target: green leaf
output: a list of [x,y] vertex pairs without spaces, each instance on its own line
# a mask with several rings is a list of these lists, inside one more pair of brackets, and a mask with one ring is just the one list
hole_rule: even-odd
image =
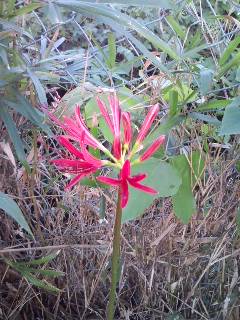
[[173,128],[177,125],[183,122],[186,119],[182,116],[174,116],[166,120],[166,122],[162,123],[158,128],[148,135],[146,139],[145,140],[145,145],[149,144],[159,137],[160,135],[165,134],[166,134]]
[[204,162],[201,156],[200,152],[194,152],[189,160],[184,155],[180,155],[172,159],[173,166],[177,169],[179,174],[180,174],[182,179],[182,183],[177,193],[172,197],[173,203],[173,208],[176,215],[183,223],[188,223],[193,214],[196,212],[196,205],[194,197],[192,191],[192,186],[200,177],[203,172]]
[[5,109],[3,106],[1,106],[0,111],[0,117],[3,121],[8,131],[9,136],[13,143],[19,160],[22,162],[26,162],[26,156],[25,154],[23,145],[18,133],[16,126],[14,122],[9,114]]
[[201,70],[200,71],[199,87],[201,95],[205,95],[211,90],[213,78],[213,71],[211,69],[207,69],[205,68]]
[[9,107],[12,108],[17,112],[18,112],[33,123],[34,124],[35,124],[48,134],[50,136],[54,135],[53,134],[50,129],[49,126],[44,123],[45,119],[44,114],[32,106],[26,99],[26,98],[19,94],[18,92],[16,93],[11,92],[11,97],[15,100],[9,99],[7,100],[5,99],[1,101]]
[[0,192],[0,208],[3,210],[11,217],[25,230],[33,237],[33,235],[24,216],[22,212],[14,200],[10,198],[7,194]]
[[238,97],[234,99],[230,105],[226,107],[223,118],[222,123],[219,134],[221,135],[240,134],[240,97]]
[[194,109],[196,111],[206,111],[222,109],[226,107],[232,100],[229,100],[226,99],[222,100],[216,100],[210,101],[206,103],[202,104]]
[[65,274],[64,272],[52,270],[50,269],[41,269],[29,268],[25,268],[26,272],[36,273],[40,274],[44,276],[51,277],[55,277],[64,276]]
[[67,7],[72,10],[85,13],[87,15],[92,15],[101,16],[109,18],[125,27],[130,28],[128,29],[135,30],[141,36],[153,44],[154,47],[161,50],[166,53],[172,58],[176,60],[180,60],[178,56],[172,48],[165,42],[151,31],[136,20],[127,15],[124,14],[117,10],[107,6],[96,3],[92,4],[86,2],[82,2],[75,0],[68,0],[67,2],[64,0],[54,0],[55,3],[61,6]]
[[109,51],[108,64],[109,68],[111,69],[115,67],[116,57],[116,41],[114,33],[110,33],[108,36],[108,53]]
[[[109,3],[110,4],[116,4],[136,6],[141,6],[154,7],[168,9],[173,9],[175,6],[173,1],[171,0],[147,0],[149,1],[141,0],[130,0],[132,1],[126,0],[114,0],[114,2],[110,0],[98,0],[97,3],[105,4]],[[96,5],[96,0],[89,0],[86,2],[91,3],[95,3]],[[78,1],[81,2],[85,2],[83,1]]]
[[61,291],[56,287],[52,285],[46,281],[40,280],[38,279],[34,276],[28,273],[24,273],[22,274],[28,282],[39,288],[45,289],[47,291],[53,292],[57,293]]
[[224,64],[225,65],[221,67],[217,75],[218,80],[219,79],[225,74],[232,68],[239,65],[240,59],[240,52],[238,52],[228,63]]
[[169,104],[170,108],[169,113],[169,117],[172,117],[179,113],[178,106],[177,107],[178,101],[178,92],[175,90],[171,90],[169,93]]
[[57,252],[46,256],[38,259],[33,260],[26,262],[18,262],[18,265],[40,265],[48,263],[54,259],[55,258],[56,258],[60,251],[58,250]]
[[181,183],[181,179],[177,171],[174,167],[167,163],[163,162],[158,159],[150,159],[142,164],[132,168],[132,175],[140,173],[145,173],[148,175],[142,184],[152,187],[157,190],[160,194],[153,196],[145,193],[139,190],[130,187],[130,191],[129,200],[127,207],[123,211],[123,222],[136,218],[143,214],[145,209],[147,209],[152,203],[154,199],[161,197],[167,197],[176,194]]
[[46,96],[45,91],[39,79],[34,72],[32,72],[28,67],[27,71],[33,83],[35,88],[38,95],[39,100],[42,105],[47,106],[48,104]]
[[211,124],[215,126],[219,126],[221,125],[221,121],[219,121],[216,117],[195,112],[192,112],[188,114],[188,118],[189,117],[193,119],[203,121]]
[[41,3],[32,3],[15,10],[14,15],[15,16],[19,16],[30,13],[34,10],[35,10],[43,6],[45,4]]
[[2,25],[4,30],[13,30],[22,36],[23,35],[27,36],[29,38],[34,41],[34,39],[30,33],[26,32],[24,28],[22,28],[18,25],[8,21],[5,19],[0,18],[0,26]]
[[171,15],[168,15],[166,18],[166,19],[172,28],[176,33],[179,37],[180,39],[185,40],[186,34],[186,32],[178,22],[176,19],[177,18]]
[[221,56],[219,62],[220,66],[221,66],[226,63],[230,56],[238,46],[240,43],[240,35],[237,36],[230,42],[225,50]]

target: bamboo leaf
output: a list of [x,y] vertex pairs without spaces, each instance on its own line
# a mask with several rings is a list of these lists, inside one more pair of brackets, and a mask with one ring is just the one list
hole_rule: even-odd
[[0,111],[0,117],[3,121],[6,127],[11,140],[12,140],[13,143],[17,154],[18,159],[22,162],[26,162],[26,156],[24,150],[23,144],[18,133],[18,131],[15,124],[10,115],[5,109],[3,106],[1,106]]
[[101,16],[109,18],[125,27],[135,31],[144,38],[148,40],[156,48],[161,50],[166,53],[172,58],[176,60],[180,60],[178,56],[172,48],[165,42],[157,36],[151,31],[149,29],[142,25],[134,19],[129,16],[124,14],[117,10],[107,6],[96,3],[93,6],[92,4],[75,0],[68,0],[67,2],[64,0],[55,0],[54,2],[59,5],[66,7],[77,12],[82,12],[88,15],[92,15]]
[[31,231],[25,218],[22,212],[19,207],[14,200],[7,195],[7,194],[0,192],[0,208],[3,210],[12,218],[25,230],[33,237],[32,231]]

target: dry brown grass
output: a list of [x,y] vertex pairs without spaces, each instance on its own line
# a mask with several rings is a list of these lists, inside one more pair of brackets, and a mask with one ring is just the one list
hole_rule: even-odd
[[[229,174],[233,161],[226,160],[226,156],[216,149],[214,154],[206,160],[206,172],[196,193],[199,211],[188,225],[182,225],[173,215],[170,199],[158,199],[141,218],[125,224],[122,229],[122,271],[120,277],[117,314],[115,319],[239,319],[239,239],[235,219],[239,198],[239,180],[229,185]],[[104,319],[109,289],[111,244],[114,201],[114,192],[106,194],[107,200],[106,220],[100,221],[98,210],[102,191],[79,186],[70,193],[63,193],[64,182],[60,176],[54,181],[51,177],[55,175],[48,163],[49,156],[45,153],[50,147],[43,142],[38,151],[38,159],[32,155],[35,168],[34,174],[29,178],[21,168],[17,168],[18,178],[13,174],[12,166],[8,159],[1,159],[1,189],[13,195],[22,209],[35,231],[36,242],[30,242],[11,220],[1,213],[1,256],[17,260],[28,260],[60,250],[58,257],[50,264],[53,269],[64,271],[66,276],[55,279],[54,284],[62,290],[59,294],[52,294],[31,285],[15,271],[8,268],[2,261],[0,265],[1,286],[0,291],[0,319]]]

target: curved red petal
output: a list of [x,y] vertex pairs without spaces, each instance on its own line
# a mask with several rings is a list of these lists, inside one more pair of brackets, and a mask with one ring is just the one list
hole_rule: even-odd
[[114,130],[113,125],[111,120],[106,106],[103,101],[101,101],[98,97],[96,98],[98,106],[105,120],[113,134],[114,134]]
[[130,161],[127,159],[124,164],[122,168],[120,173],[122,180],[125,180],[130,176],[131,172]]
[[122,115],[123,126],[124,132],[124,144],[128,146],[131,142],[132,138],[132,132],[131,121],[131,117],[129,112],[123,112]]
[[120,137],[120,125],[121,115],[121,111],[118,98],[117,97],[115,93],[113,96],[110,96],[108,97],[112,113],[112,120],[114,132],[114,135]]
[[128,202],[129,196],[129,190],[127,181],[125,180],[126,181],[122,181],[121,186],[121,207],[124,208],[125,208]]
[[159,148],[164,142],[165,140],[165,136],[163,135],[161,136],[153,142],[151,146],[146,150],[140,158],[140,161],[144,161],[150,158]]
[[136,142],[139,144],[144,140],[151,126],[157,115],[159,111],[159,106],[160,105],[156,104],[152,106],[145,119],[137,137]]
[[121,157],[121,143],[120,138],[119,136],[115,136],[114,138],[113,145],[113,154],[116,159],[120,159]]
[[97,171],[95,168],[91,170],[88,171],[90,172],[87,172],[81,173],[76,176],[66,185],[65,189],[67,190],[71,188],[75,185],[82,179],[88,175]]
[[101,182],[108,185],[115,186],[120,186],[121,184],[121,180],[107,177],[105,176],[98,176],[96,179]]
[[65,136],[60,136],[56,139],[58,139],[59,144],[66,148],[70,153],[83,160],[84,158],[82,153],[71,143],[70,142]]
[[152,188],[141,184],[137,182],[134,182],[129,180],[129,184],[133,187],[142,191],[153,195],[158,194],[158,191]]
[[82,153],[83,155],[85,160],[89,163],[96,167],[100,168],[103,164],[101,160],[96,158],[87,151],[89,150],[87,150],[85,145],[83,143],[82,148]]
[[128,180],[130,182],[139,182],[145,179],[147,176],[146,174],[139,174],[132,177],[129,177]]
[[82,140],[82,136],[84,132],[84,143],[95,148],[97,148],[103,151],[105,149],[101,143],[92,135],[85,124],[80,111],[80,107],[81,106],[77,105],[75,110],[75,114],[76,120],[78,124],[80,129],[79,131],[79,135],[80,143]]

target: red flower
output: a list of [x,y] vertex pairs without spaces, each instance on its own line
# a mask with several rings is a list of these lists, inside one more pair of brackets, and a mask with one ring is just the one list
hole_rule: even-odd
[[119,101],[115,93],[114,96],[109,96],[108,100],[109,100],[110,107],[112,112],[112,119],[111,119],[106,106],[98,97],[97,99],[97,103],[100,110],[113,135],[114,136],[113,149],[113,155],[118,159],[120,159],[121,155],[121,150],[120,131],[121,111],[119,104]]
[[82,152],[78,149],[64,136],[60,136],[58,139],[59,144],[63,146],[68,150],[71,155],[71,159],[67,158],[58,159],[50,161],[56,165],[56,166],[60,171],[72,174],[77,174],[70,182],[66,187],[66,189],[70,189],[72,187],[77,183],[83,178],[88,175],[95,172],[102,166],[106,164],[106,161],[101,160],[97,159],[90,154],[86,149],[86,147],[82,144]]
[[127,205],[129,197],[129,191],[128,184],[129,184],[133,187],[147,193],[154,195],[158,193],[156,190],[150,187],[138,183],[146,178],[146,174],[139,174],[131,177],[131,168],[130,161],[126,160],[120,172],[120,178],[118,179],[110,178],[105,176],[101,176],[97,177],[97,180],[103,183],[114,186],[119,186],[121,189],[121,206],[123,209]]
[[136,140],[136,144],[140,145],[141,143],[145,138],[151,126],[157,115],[159,111],[159,106],[160,105],[156,104],[152,106],[146,117],[140,130]]
[[150,158],[159,148],[164,142],[165,140],[165,136],[163,135],[161,136],[155,140],[152,144],[143,154],[144,155],[141,155],[139,160],[141,161],[141,162],[146,160]]
[[123,112],[122,114],[122,118],[124,133],[124,141],[123,143],[125,147],[126,148],[128,149],[132,139],[132,132],[131,121],[131,117],[129,112]]
[[[120,106],[116,94],[109,97],[109,101],[111,114],[109,112],[104,102],[97,98],[97,103],[101,113],[113,135],[114,139],[112,148],[113,154],[100,142],[91,134],[80,112],[80,106],[76,105],[75,114],[73,118],[64,117],[62,122],[57,119],[54,115],[50,114],[51,119],[65,131],[66,135],[57,137],[59,144],[66,148],[70,155],[59,159],[50,161],[55,164],[60,171],[76,175],[66,187],[67,189],[72,187],[84,177],[95,172],[104,166],[111,166],[119,169],[119,179],[115,179],[107,177],[101,176],[96,179],[109,185],[118,186],[121,190],[121,205],[123,208],[127,206],[129,195],[129,185],[144,192],[151,194],[157,194],[157,191],[139,183],[146,178],[146,174],[142,173],[131,177],[131,166],[149,159],[157,150],[164,141],[165,137],[161,136],[153,142],[151,146],[138,158],[130,162],[131,158],[143,148],[142,143],[149,131],[153,122],[157,116],[159,109],[159,105],[157,104],[151,107],[138,134],[136,141],[132,149],[130,147],[132,140],[132,130],[130,113],[126,112],[121,112]],[[103,152],[110,161],[98,159],[91,154],[87,148],[88,146],[98,149]],[[73,141],[79,145],[79,148],[74,145],[69,141]],[[123,128],[123,136],[121,140],[121,123]]]

